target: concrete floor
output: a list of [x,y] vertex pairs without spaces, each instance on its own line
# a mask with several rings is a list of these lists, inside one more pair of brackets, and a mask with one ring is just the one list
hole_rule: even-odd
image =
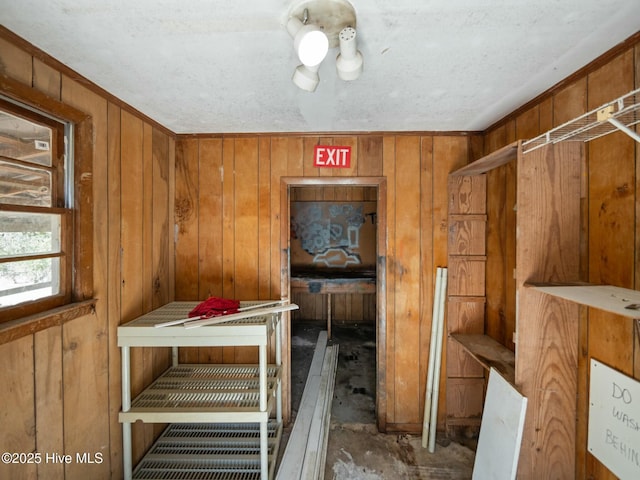
[[[376,370],[375,329],[373,325],[341,326],[333,325],[331,342],[339,344],[339,355],[331,414],[331,420],[324,480],[471,479],[475,452],[470,448],[444,438],[439,438],[433,454],[422,448],[420,435],[405,435],[383,434],[377,431],[375,409],[375,388]],[[294,417],[300,401],[319,332],[326,327],[322,324],[297,321],[292,323],[292,410]],[[291,425],[285,430],[280,451],[284,451]]]

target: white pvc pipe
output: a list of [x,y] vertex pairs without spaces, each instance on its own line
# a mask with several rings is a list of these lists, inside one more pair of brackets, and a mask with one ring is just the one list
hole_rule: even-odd
[[[122,412],[128,412],[131,407],[131,389],[130,366],[130,346],[122,346],[121,349],[122,407]],[[132,460],[132,450],[131,423],[127,422],[123,422],[122,426],[123,444],[123,474],[125,480],[130,480],[132,476],[133,465]]]
[[447,269],[443,267],[442,276],[439,313],[438,322],[437,340],[436,345],[436,355],[434,369],[434,385],[431,412],[431,418],[430,423],[431,427],[429,433],[429,444],[428,449],[430,453],[435,453],[435,444],[437,425],[437,416],[439,396],[439,386],[443,338],[444,315],[444,302],[446,295],[447,287]]
[[441,287],[442,268],[438,266],[436,275],[434,296],[433,300],[431,338],[430,339],[429,358],[424,408],[422,438],[422,447],[426,448],[428,443],[430,424],[430,415],[432,399],[433,379],[433,374],[435,362],[435,353],[437,333],[437,325],[439,316],[438,311],[440,303],[439,299]]
[[608,121],[610,123],[623,132],[635,140],[636,142],[640,142],[640,134],[637,133],[633,130],[614,118],[609,118]]

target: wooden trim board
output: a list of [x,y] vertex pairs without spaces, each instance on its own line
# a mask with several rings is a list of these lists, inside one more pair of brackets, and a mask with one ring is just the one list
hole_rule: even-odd
[[487,335],[477,334],[450,334],[451,338],[457,342],[477,361],[487,370],[494,369],[504,377],[510,384],[515,384],[515,356],[513,352]]

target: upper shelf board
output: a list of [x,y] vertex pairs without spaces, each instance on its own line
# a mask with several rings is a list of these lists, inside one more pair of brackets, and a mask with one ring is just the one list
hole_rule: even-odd
[[584,305],[630,318],[640,318],[640,291],[608,285],[572,284],[526,284],[525,286],[547,294],[569,300],[579,304]]
[[477,160],[455,171],[450,173],[450,176],[471,176],[484,174],[511,161],[516,159],[518,151],[521,147],[522,141],[516,141]]

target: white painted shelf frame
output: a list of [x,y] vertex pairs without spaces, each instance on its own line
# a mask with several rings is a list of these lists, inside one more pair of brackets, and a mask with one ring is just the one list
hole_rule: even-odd
[[[186,328],[184,323],[171,323],[185,318],[199,302],[173,302],[146,314],[118,328],[118,345],[121,349],[122,367],[122,410],[118,418],[123,425],[123,459],[125,480],[134,477],[131,447],[131,424],[138,420],[150,423],[203,424],[240,425],[253,424],[259,426],[259,479],[266,480],[273,475],[282,424],[282,387],[281,382],[282,354],[281,321],[284,313],[299,308],[294,304],[282,304],[269,308],[253,309],[263,301],[241,302],[240,308],[250,307],[242,316],[234,315],[229,322]],[[172,366],[135,398],[131,400],[131,378],[130,351],[131,347],[172,347]],[[255,365],[178,364],[178,347],[258,346],[259,363]],[[275,345],[275,364],[268,364],[268,347],[273,334]],[[210,461],[210,456],[205,456],[203,460]],[[160,329],[158,324],[168,324]],[[273,438],[275,431],[278,438]]]

